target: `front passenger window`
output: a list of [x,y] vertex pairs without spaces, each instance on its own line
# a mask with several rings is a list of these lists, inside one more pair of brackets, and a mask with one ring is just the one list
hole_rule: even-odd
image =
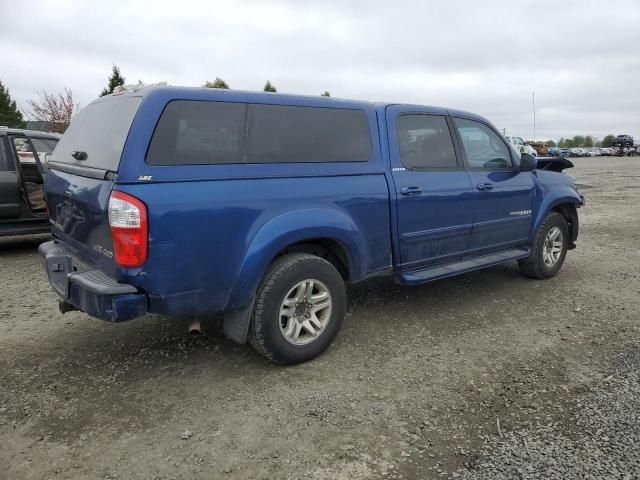
[[462,142],[470,168],[490,170],[494,170],[513,169],[513,164],[508,149],[498,135],[485,125],[479,122],[465,119],[455,118],[454,121],[461,138]]

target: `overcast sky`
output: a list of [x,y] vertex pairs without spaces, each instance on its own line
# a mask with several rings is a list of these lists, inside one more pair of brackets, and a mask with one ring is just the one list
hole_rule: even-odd
[[106,85],[111,66],[117,63],[128,83],[165,81],[172,85],[198,86],[219,75],[235,89],[261,89],[268,78],[281,92],[317,95],[328,89],[333,96],[378,101],[405,102],[459,108],[484,115],[509,134],[533,137],[532,91],[536,98],[537,138],[551,138],[579,134],[630,133],[640,138],[640,1],[538,0],[533,1],[419,0],[348,1],[314,0],[249,1],[181,0],[164,1],[0,0],[0,78],[23,110],[27,110],[26,101],[42,90],[57,92],[68,86],[82,106],[92,101]]

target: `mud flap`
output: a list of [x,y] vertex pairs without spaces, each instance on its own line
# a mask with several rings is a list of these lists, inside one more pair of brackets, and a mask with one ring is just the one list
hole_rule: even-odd
[[228,311],[224,313],[223,328],[223,332],[226,337],[235,342],[241,344],[245,344],[247,341],[248,332],[253,312],[254,300],[256,299],[252,299],[248,307],[238,310]]

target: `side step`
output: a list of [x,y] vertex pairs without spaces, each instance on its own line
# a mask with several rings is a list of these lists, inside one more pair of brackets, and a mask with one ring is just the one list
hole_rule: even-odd
[[528,257],[529,253],[529,248],[514,248],[505,251],[462,260],[450,264],[433,267],[422,270],[401,273],[396,276],[397,281],[402,284],[409,285],[413,285],[425,283],[439,279],[476,270],[510,261]]

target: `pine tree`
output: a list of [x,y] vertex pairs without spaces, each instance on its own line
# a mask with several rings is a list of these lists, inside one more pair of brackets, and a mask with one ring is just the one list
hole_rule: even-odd
[[320,95],[326,97],[331,97],[330,92],[328,91],[323,91],[325,92]]
[[222,79],[218,77],[217,76],[213,82],[209,81],[207,81],[201,86],[204,88],[213,88],[224,89],[228,89],[230,88],[228,84]]
[[113,93],[115,88],[125,84],[125,78],[121,74],[118,66],[114,64],[112,68],[112,73],[108,80],[108,87],[104,88],[100,96],[104,96]]
[[268,79],[266,83],[264,86],[263,91],[268,92],[276,93],[277,91],[275,86],[271,84],[271,83]]
[[22,114],[18,109],[15,100],[12,100],[8,89],[0,82],[0,125],[12,128],[25,128],[26,125],[23,118]]

